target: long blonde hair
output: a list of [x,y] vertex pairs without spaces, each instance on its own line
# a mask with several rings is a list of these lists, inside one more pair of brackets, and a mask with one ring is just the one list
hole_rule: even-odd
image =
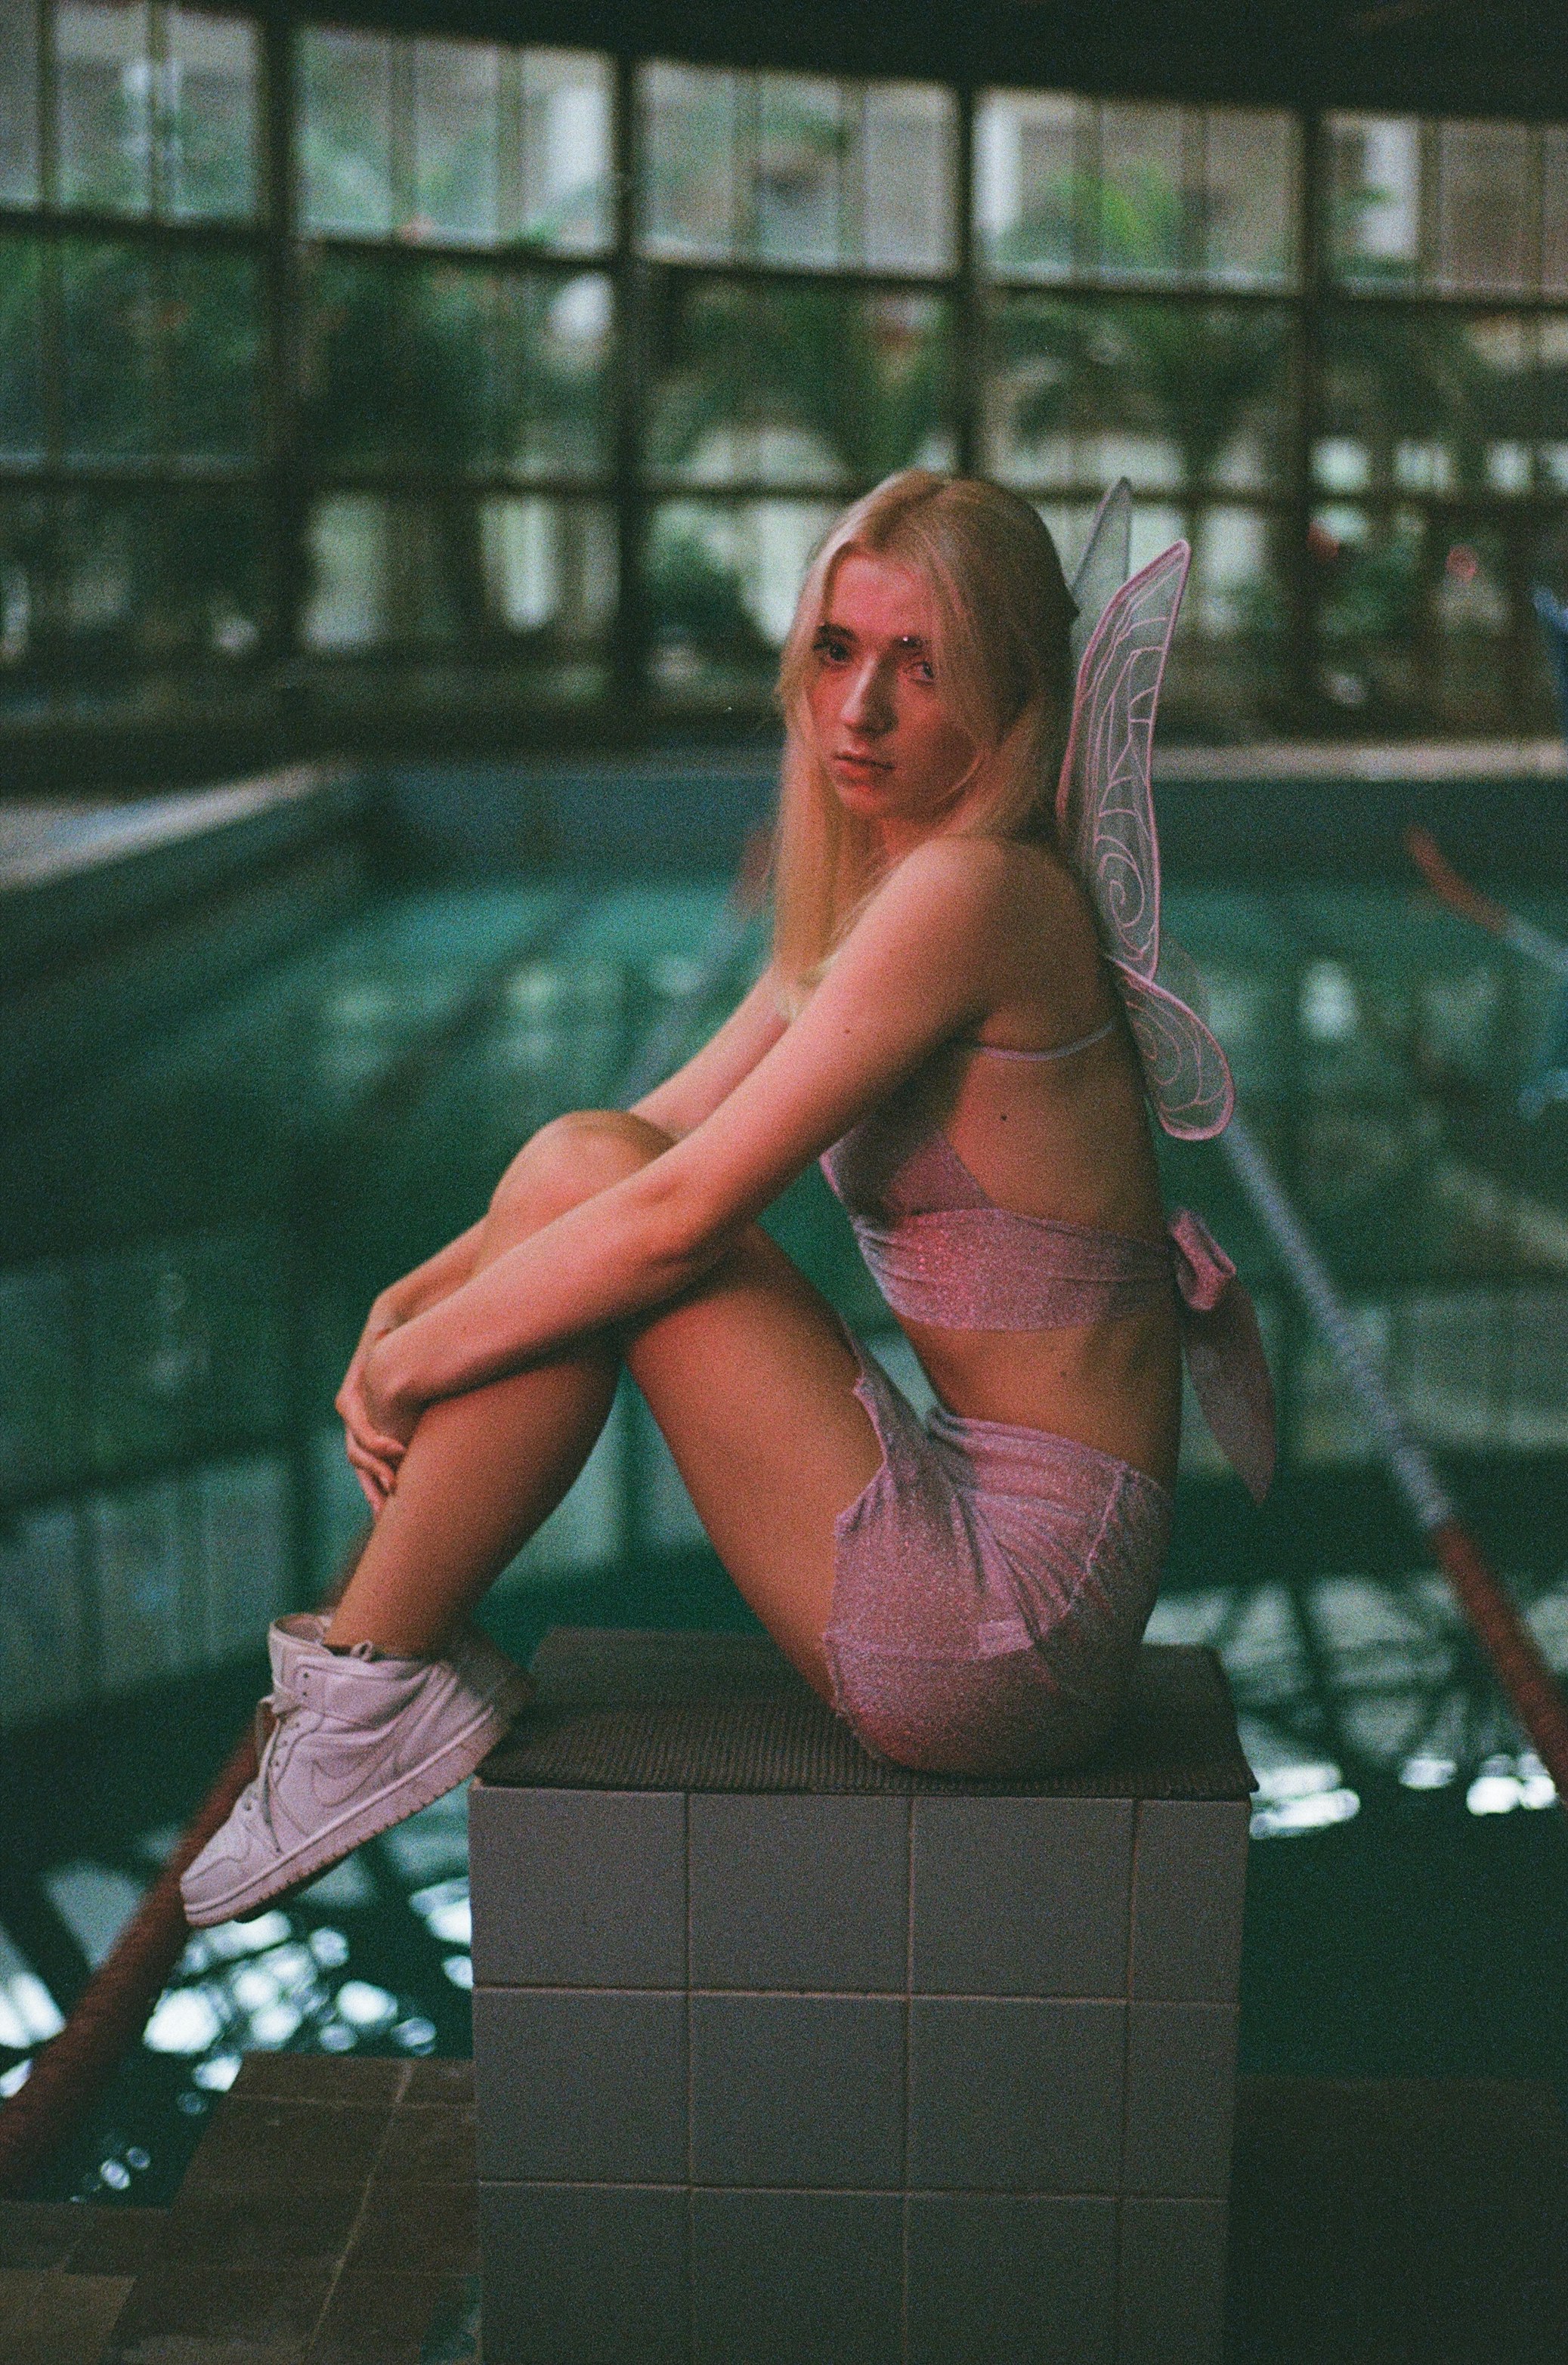
[[850,551],[894,559],[920,576],[930,592],[935,622],[937,678],[943,702],[980,751],[973,779],[950,826],[961,835],[1049,840],[1056,777],[1065,743],[1072,689],[1069,632],[1075,612],[1051,535],[1027,501],[989,482],[911,468],[890,477],[851,507],[830,530],[808,570],[781,656],[777,692],[786,731],[774,863],[774,966],[785,1006],[797,1010],[879,875],[880,854],[868,824],[844,811],[814,741],[807,698],[813,649],[839,563]]

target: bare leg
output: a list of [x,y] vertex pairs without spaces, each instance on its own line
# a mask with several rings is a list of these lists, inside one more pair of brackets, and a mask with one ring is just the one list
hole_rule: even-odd
[[[558,1504],[580,1471],[610,1413],[621,1361],[618,1349],[605,1342],[431,1407],[421,1418],[397,1479],[334,1611],[327,1638],[334,1648],[369,1640],[396,1655],[430,1653]],[[492,1200],[473,1267],[476,1271],[565,1210],[629,1171],[628,1158],[615,1137],[589,1117],[563,1119],[541,1130],[513,1160]],[[652,1126],[643,1158],[666,1145]]]
[[[835,1520],[880,1464],[876,1433],[853,1392],[857,1362],[832,1310],[767,1237],[755,1228],[698,1290],[638,1327],[626,1358],[667,1439],[710,1534],[742,1593],[809,1681],[828,1690],[823,1635],[831,1612]],[[612,1396],[618,1355],[606,1345],[433,1406],[421,1419],[385,1508],[331,1624],[334,1645],[365,1639],[401,1654],[430,1653],[562,1496],[600,1429]],[[606,1113],[566,1120],[537,1137],[509,1171],[480,1250],[485,1260],[657,1154],[665,1138],[640,1120]]]

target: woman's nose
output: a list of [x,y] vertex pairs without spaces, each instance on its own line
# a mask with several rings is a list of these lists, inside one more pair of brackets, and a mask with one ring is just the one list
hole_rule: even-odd
[[891,702],[880,668],[874,664],[868,664],[855,675],[843,712],[845,722],[852,728],[868,734],[880,734],[890,727],[893,719]]

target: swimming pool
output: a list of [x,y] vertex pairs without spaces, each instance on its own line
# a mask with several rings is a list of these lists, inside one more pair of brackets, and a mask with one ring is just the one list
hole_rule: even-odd
[[[353,1541],[361,1511],[330,1423],[330,1395],[373,1288],[472,1218],[510,1149],[562,1106],[618,1101],[640,1068],[678,1059],[745,989],[759,946],[718,878],[611,880],[564,871],[515,883],[374,886],[247,975],[204,993],[10,1123],[0,1295],[0,1440],[7,1855],[0,1888],[0,2089],[12,2084],[133,1905],[253,1694],[265,1618],[315,1597]],[[1275,1496],[1255,1514],[1194,1421],[1185,1445],[1177,1541],[1154,1631],[1214,1643],[1227,1664],[1261,1784],[1248,1929],[1242,2054],[1249,2068],[1561,2076],[1565,2028],[1562,1820],[1373,1459],[1368,1441],[1215,1150],[1165,1145],[1168,1191],[1208,1217],[1257,1292],[1280,1385],[1282,1463]],[[1515,1101],[1552,1020],[1551,992],[1488,941],[1393,881],[1351,886],[1174,888],[1168,917],[1199,965],[1249,1121],[1269,1146],[1397,1391],[1559,1667],[1568,1669],[1568,1109],[1521,1119]],[[461,1813],[442,1808],[375,1844],[280,1914],[192,1948],[107,2102],[51,2171],[49,2191],[151,2198],[172,2188],[201,2115],[250,2046],[458,2051],[467,2044],[465,1862]],[[521,1649],[554,1622],[745,1624],[649,1419],[629,1390],[580,1483],[492,1597],[496,1631]],[[827,1192],[808,1176],[769,1218],[781,1238],[903,1379],[912,1372]],[[1568,899],[1541,898],[1532,914],[1568,934]]]

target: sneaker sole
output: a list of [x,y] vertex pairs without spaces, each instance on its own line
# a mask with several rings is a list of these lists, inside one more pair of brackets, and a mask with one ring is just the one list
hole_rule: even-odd
[[195,1910],[186,1902],[185,1918],[192,1928],[208,1927],[244,1916],[251,1909],[287,1893],[353,1853],[356,1847],[441,1798],[474,1772],[507,1732],[521,1712],[535,1697],[531,1680],[520,1672],[465,1731],[457,1734],[430,1759],[374,1795],[266,1870],[238,1886],[218,1903],[207,1902]]

